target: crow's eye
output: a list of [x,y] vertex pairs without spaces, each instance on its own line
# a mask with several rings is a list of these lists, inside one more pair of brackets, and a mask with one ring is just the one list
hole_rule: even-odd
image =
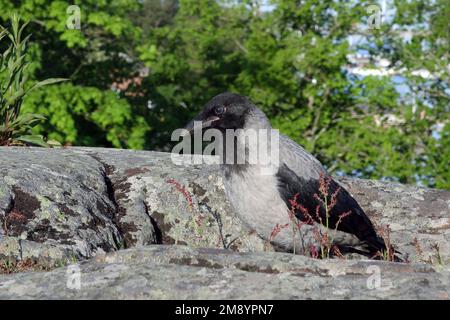
[[225,113],[226,110],[224,106],[218,105],[220,106],[215,106],[214,109],[214,113],[218,116],[219,116]]

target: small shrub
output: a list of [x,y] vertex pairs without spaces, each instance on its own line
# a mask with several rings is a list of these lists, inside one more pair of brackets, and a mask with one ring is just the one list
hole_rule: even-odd
[[[293,253],[296,254],[296,241],[297,233],[301,235],[300,231],[303,225],[308,225],[313,226],[312,232],[319,246],[318,247],[312,246],[307,249],[303,248],[304,253],[309,252],[311,257],[324,259],[333,256],[344,259],[345,258],[338,248],[334,243],[339,226],[343,220],[351,214],[351,211],[344,212],[338,215],[338,220],[332,230],[330,227],[330,214],[332,209],[336,206],[338,193],[342,190],[339,186],[330,196],[330,189],[331,177],[321,174],[319,181],[319,193],[314,194],[314,198],[318,201],[315,211],[315,220],[306,207],[301,204],[298,193],[294,195],[292,199],[289,199],[290,209],[288,209],[288,214],[292,225]],[[382,251],[377,252],[373,258],[377,258],[387,261],[403,261],[396,256],[397,252],[391,242],[391,231],[388,225],[382,228],[377,228],[379,233],[384,240],[387,249]],[[287,225],[282,227],[277,224],[269,237],[269,244]],[[440,261],[442,260],[439,253],[439,247],[432,248],[436,253],[436,260]],[[305,218],[301,221],[296,216],[296,212],[300,214]],[[322,207],[326,217],[321,216],[320,211]],[[320,225],[326,228],[319,228]]]
[[[303,225],[312,225],[314,236],[320,245],[320,252],[314,247],[310,247],[309,250],[311,257],[318,258],[328,258],[332,255],[343,258],[343,256],[337,246],[334,245],[334,239],[335,239],[338,227],[343,219],[350,215],[351,211],[340,214],[334,229],[330,229],[330,213],[336,204],[337,202],[337,196],[341,190],[339,187],[330,197],[329,190],[331,178],[321,174],[319,181],[319,194],[314,194],[314,197],[319,203],[316,208],[315,213],[317,219],[315,220],[309,211],[300,203],[299,194],[295,194],[293,198],[288,201],[291,207],[288,211],[288,214],[291,222],[293,234],[293,253],[296,254],[296,238],[297,232],[300,236],[300,231]],[[305,219],[305,221],[300,221],[295,214],[296,211],[301,213]],[[325,212],[325,220],[320,215],[320,211],[322,205]],[[318,221],[320,225],[324,226],[326,230],[322,230],[313,222]]]
[[386,249],[387,250],[380,251],[376,254],[374,258],[380,258],[381,260],[394,262],[399,260],[396,256],[396,252],[392,244],[391,237],[391,230],[389,225],[386,225],[386,226],[378,228],[377,229],[378,234],[383,238]]
[[272,242],[281,231],[283,229],[288,227],[289,225],[290,224],[285,224],[281,225],[277,223],[273,229],[272,230],[267,241],[265,242],[264,246],[264,250],[267,251],[271,242]]
[[[45,120],[44,116],[37,114],[21,114],[21,108],[24,98],[32,91],[46,85],[63,81],[66,79],[48,79],[28,86],[26,71],[29,65],[27,61],[27,45],[30,35],[23,38],[23,33],[28,23],[20,25],[20,17],[14,14],[11,19],[11,32],[0,25],[0,48],[7,47],[0,55],[0,146],[21,145],[34,145],[47,147],[58,143],[54,141],[45,141],[41,135],[32,135],[32,128],[41,121]],[[3,41],[9,41],[10,45],[6,46]]]

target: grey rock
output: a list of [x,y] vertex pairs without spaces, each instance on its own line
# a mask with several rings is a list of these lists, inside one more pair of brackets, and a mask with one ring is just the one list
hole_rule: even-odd
[[86,258],[102,252],[107,252],[119,249],[122,237],[113,221],[115,207],[108,194],[105,182],[105,172],[98,162],[87,155],[78,154],[62,149],[51,149],[47,150],[35,148],[0,148],[0,169],[0,256],[21,259],[25,258],[59,260]]
[[80,264],[68,266],[44,273],[23,273],[10,276],[0,276],[0,299],[20,298],[25,299],[449,299],[450,273],[447,269],[438,271],[435,267],[422,264],[393,263],[369,260],[320,260],[292,254],[270,252],[248,253],[239,253],[221,249],[203,248],[190,248],[186,246],[176,246],[154,245],[150,246],[128,249],[100,256]]
[[[338,178],[354,196],[374,223],[382,230],[389,224],[391,243],[408,258],[411,264],[399,264],[342,260],[319,260],[275,252],[274,248],[259,237],[236,216],[225,196],[221,173],[216,165],[178,165],[173,163],[169,153],[93,148],[66,148],[56,149],[0,147],[0,263],[30,259],[53,266],[92,259],[81,263],[82,274],[86,276],[85,289],[73,292],[65,289],[65,268],[60,268],[48,273],[26,273],[0,276],[0,297],[121,298],[215,297],[220,298],[272,298],[279,293],[286,298],[320,297],[323,293],[332,290],[335,298],[356,298],[355,287],[362,285],[361,298],[424,297],[428,295],[447,300],[449,291],[442,290],[442,284],[448,284],[448,268],[450,256],[450,192],[378,181]],[[379,266],[388,280],[398,277],[392,290],[371,291],[361,284],[368,279],[364,271],[370,265]],[[191,265],[186,258],[190,258],[210,261],[212,266]],[[292,268],[310,266],[303,276],[294,275],[289,266],[292,262]],[[238,261],[249,264],[252,259],[259,265],[245,269],[234,267]],[[252,269],[278,268],[282,261],[286,261],[278,272],[259,272]],[[317,268],[332,268],[337,276],[323,275]],[[179,262],[172,259],[174,255],[181,257]],[[114,292],[115,282],[120,293]],[[213,268],[215,262],[222,267]],[[156,244],[174,246],[151,246]]]
[[202,165],[182,166],[174,164],[167,153],[124,150],[112,150],[96,149],[94,156],[91,149],[78,149],[75,151],[84,154],[86,150],[108,168],[114,196],[118,209],[116,221],[124,236],[126,247],[156,243],[173,244],[182,244],[195,247],[230,247],[239,251],[246,251],[263,250],[264,243],[253,231],[248,229],[235,215],[225,197],[224,188],[221,175],[217,166],[206,166]]

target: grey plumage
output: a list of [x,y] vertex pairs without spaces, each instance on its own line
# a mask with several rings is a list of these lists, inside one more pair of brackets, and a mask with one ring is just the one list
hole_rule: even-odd
[[[322,233],[332,231],[334,243],[343,251],[358,252],[371,257],[386,249],[383,239],[377,236],[372,224],[358,204],[346,190],[331,178],[318,160],[296,143],[280,133],[279,140],[279,161],[270,173],[262,173],[263,165],[257,163],[233,164],[223,164],[226,192],[237,214],[263,238],[287,250],[294,250],[307,254],[312,247],[317,248],[321,245],[317,235],[319,229]],[[194,120],[202,121],[206,126],[220,130],[225,134],[226,129],[271,129],[270,122],[263,112],[254,105],[248,98],[233,93],[224,93],[215,97],[205,105],[204,109]],[[319,181],[323,176],[328,179],[331,194],[336,194],[336,205],[329,213],[329,230],[324,227],[326,216],[325,207],[316,199],[319,192]],[[274,239],[269,239],[275,225],[284,226],[293,223],[288,213],[291,209],[295,214],[295,218],[302,222],[299,234],[293,237],[292,227],[285,227]],[[302,209],[292,207],[291,199],[299,196]],[[246,144],[241,132],[233,142],[235,145]],[[344,212],[350,212],[348,216],[337,222]],[[303,208],[309,212],[309,216],[305,214]],[[192,130],[192,122],[187,127]],[[246,152],[249,145],[244,145]]]

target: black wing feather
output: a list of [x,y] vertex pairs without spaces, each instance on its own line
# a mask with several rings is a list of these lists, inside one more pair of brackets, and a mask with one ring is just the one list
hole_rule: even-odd
[[[354,198],[341,186],[329,176],[323,178],[329,180],[328,193],[330,197],[340,188],[337,194],[335,206],[330,210],[328,224],[330,229],[336,229],[345,232],[355,235],[358,239],[368,244],[373,254],[380,250],[385,250],[385,245],[383,240],[377,235],[371,222]],[[308,210],[309,217],[304,215],[300,210],[294,210],[297,218],[303,221],[307,221],[312,218],[318,223],[325,224],[326,218],[325,208],[315,195],[320,196],[319,188],[320,184],[320,179],[305,179],[300,177],[285,164],[281,164],[277,174],[278,182],[278,188],[282,198],[290,209],[291,207],[290,199],[292,201],[297,194],[297,202]],[[343,217],[338,225],[339,217],[346,212],[350,212],[348,216]],[[320,219],[316,214],[316,209],[319,205],[319,213]]]

